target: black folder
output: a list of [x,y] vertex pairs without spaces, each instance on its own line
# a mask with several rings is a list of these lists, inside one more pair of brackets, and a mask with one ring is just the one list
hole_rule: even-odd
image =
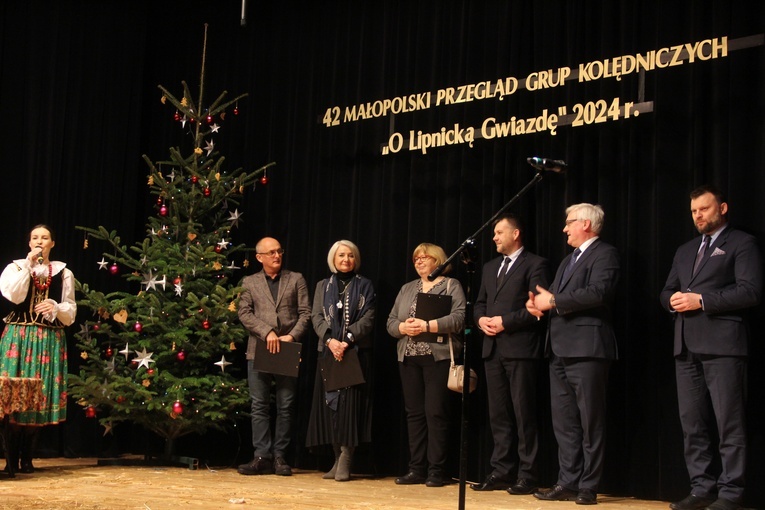
[[263,372],[294,377],[298,376],[301,357],[302,344],[299,342],[280,342],[280,349],[279,353],[274,354],[269,351],[264,340],[257,340],[253,364],[253,368],[258,371]]
[[353,348],[348,348],[344,353],[341,361],[337,361],[329,352],[319,359],[319,366],[325,391],[332,391],[364,383],[365,381],[358,356],[357,350]]
[[[440,318],[451,314],[452,297],[449,295],[422,293],[418,293],[415,317],[428,321]],[[415,337],[415,340],[434,343],[445,343],[448,339],[448,335],[436,333],[430,333],[424,332]]]

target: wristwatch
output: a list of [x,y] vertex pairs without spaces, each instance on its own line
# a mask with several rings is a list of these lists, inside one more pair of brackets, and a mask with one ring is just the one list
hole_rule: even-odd
[[555,296],[553,295],[552,294],[549,300],[549,303],[552,308],[556,307],[556,305]]

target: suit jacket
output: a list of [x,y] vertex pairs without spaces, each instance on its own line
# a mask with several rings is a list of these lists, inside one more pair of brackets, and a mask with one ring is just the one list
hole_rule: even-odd
[[529,291],[536,292],[537,284],[547,289],[549,280],[549,265],[547,260],[524,249],[513,264],[499,288],[497,286],[497,274],[503,258],[498,257],[486,263],[483,268],[480,288],[474,308],[474,318],[476,325],[481,317],[501,316],[504,329],[500,334],[493,336],[484,335],[482,350],[482,357],[487,360],[497,348],[498,354],[506,358],[542,358],[540,322],[525,309]]
[[547,354],[553,353],[560,358],[574,357],[618,359],[618,351],[612,323],[611,307],[620,273],[619,257],[616,249],[597,238],[580,256],[570,274],[562,282],[562,275],[572,255],[567,256],[560,264],[553,282],[549,290],[555,295],[556,307],[551,310],[545,349]]
[[[692,275],[696,255],[701,244],[701,236],[679,247],[675,254],[670,272],[660,296],[662,306],[673,313],[675,322],[674,355],[682,353],[683,341],[689,351],[700,354],[736,356],[748,355],[746,311],[760,302],[763,282],[762,261],[755,237],[729,226],[724,229],[705,253],[696,275]],[[677,291],[698,293],[702,295],[703,309],[676,314],[669,304],[670,297]]]
[[290,334],[298,343],[309,328],[311,308],[307,284],[302,274],[285,270],[281,270],[279,287],[276,302],[274,300],[263,270],[243,279],[238,311],[240,320],[249,333],[248,345],[246,355],[247,359],[254,359],[258,341],[264,340],[272,329],[279,336]]

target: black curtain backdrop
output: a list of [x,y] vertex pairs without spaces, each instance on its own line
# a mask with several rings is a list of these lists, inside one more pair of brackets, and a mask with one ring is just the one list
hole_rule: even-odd
[[[723,36],[733,39],[765,33],[763,2],[678,0],[388,1],[248,2],[246,26],[240,26],[240,1],[185,1],[11,0],[0,4],[0,142],[2,146],[0,217],[4,218],[0,261],[24,256],[29,228],[40,221],[51,224],[58,234],[56,256],[68,262],[78,279],[104,291],[123,284],[95,265],[106,248],[93,241],[86,251],[77,225],[115,229],[128,245],[144,238],[146,217],[155,212],[142,153],[159,160],[186,140],[170,106],[160,104],[159,83],[180,96],[184,79],[198,96],[204,25],[210,24],[204,92],[208,105],[222,90],[250,95],[239,103],[240,114],[227,116],[216,142],[230,171],[276,162],[267,184],[248,191],[240,208],[243,222],[234,241],[252,245],[265,234],[277,237],[287,251],[286,266],[304,273],[311,287],[327,274],[326,252],[335,239],[348,238],[360,245],[363,273],[375,282],[379,300],[376,344],[375,442],[359,456],[358,468],[383,475],[404,473],[407,459],[405,423],[393,340],[385,334],[385,320],[400,286],[415,277],[409,254],[420,241],[436,242],[450,253],[534,177],[527,156],[563,159],[571,166],[566,175],[549,175],[512,208],[527,220],[527,247],[557,263],[569,252],[562,231],[565,206],[583,201],[601,204],[607,213],[603,238],[618,247],[623,265],[615,313],[621,359],[614,365],[610,385],[607,467],[601,491],[652,499],[681,499],[688,491],[675,389],[671,321],[657,301],[677,246],[696,234],[689,215],[689,190],[704,182],[716,183],[727,191],[732,224],[764,238],[764,46],[732,51],[728,57],[652,71],[535,91],[521,90],[510,96],[325,127],[320,121],[328,107],[356,104],[548,70]],[[383,156],[380,149],[392,132],[436,132],[454,125],[479,126],[483,118],[524,118],[599,99],[639,102],[642,81],[645,101],[654,101],[654,111],[630,119],[507,138]],[[108,436],[72,402],[69,422],[44,438],[50,455],[84,455],[144,451],[153,441],[139,430]],[[749,503],[760,508],[765,500],[764,380],[756,365],[764,356],[762,306],[751,324]],[[250,456],[249,425],[245,416],[235,431],[177,445],[179,455],[212,456],[224,453],[229,464]],[[471,399],[469,478],[478,480],[487,474],[491,445],[485,406],[485,385]],[[326,461],[303,448],[314,370],[316,337],[310,337],[301,377],[294,459],[298,467],[321,468]],[[554,483],[557,471],[555,441],[544,410],[543,483]],[[496,255],[489,231],[477,238],[477,267]],[[72,336],[70,332],[70,371],[76,371],[80,360]],[[457,475],[458,443],[455,432],[452,467]],[[454,273],[468,286],[468,272],[460,265]],[[550,402],[543,389],[539,401]]]

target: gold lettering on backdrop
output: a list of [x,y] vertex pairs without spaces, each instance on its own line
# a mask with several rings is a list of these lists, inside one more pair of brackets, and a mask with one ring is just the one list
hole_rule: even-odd
[[[448,106],[492,99],[500,100],[521,90],[536,92],[565,86],[569,82],[584,83],[607,79],[619,81],[626,76],[727,57],[732,50],[765,45],[765,35],[759,34],[729,41],[727,36],[687,42],[633,54],[628,54],[580,63],[573,68],[568,66],[532,71],[524,79],[512,76],[441,88],[435,91],[421,92],[352,105],[327,107],[320,121],[327,127]],[[573,105],[571,115],[567,106],[545,108],[539,115],[527,118],[518,118],[512,115],[506,119],[486,118],[479,127],[461,126],[459,122],[436,131],[412,129],[406,135],[394,131],[381,149],[382,154],[395,154],[405,149],[425,153],[434,148],[463,144],[473,148],[476,139],[496,139],[545,132],[555,137],[559,126],[575,127],[632,118],[653,111],[653,101],[635,103],[617,98],[601,99]]]

